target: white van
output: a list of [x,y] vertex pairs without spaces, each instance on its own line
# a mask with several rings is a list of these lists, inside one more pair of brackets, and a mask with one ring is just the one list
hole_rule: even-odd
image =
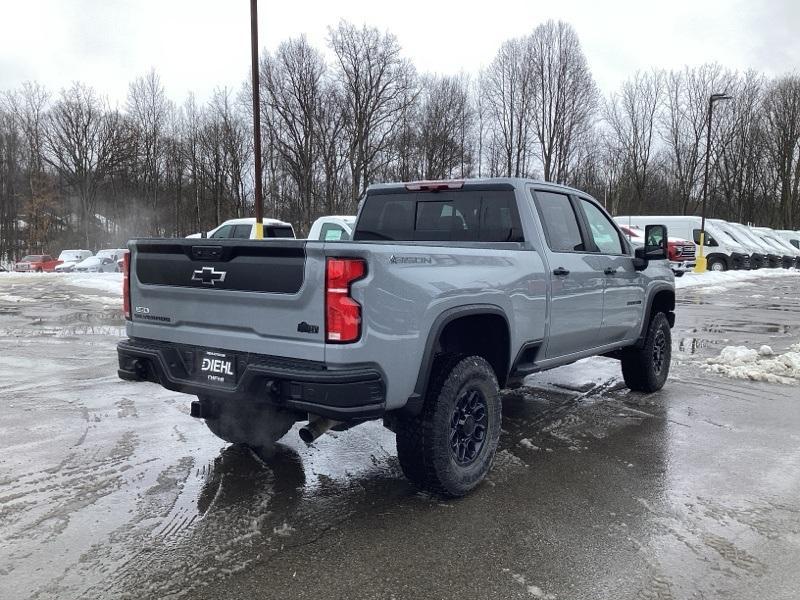
[[751,244],[760,248],[763,255],[763,266],[773,268],[781,266],[781,256],[777,254],[775,249],[748,227],[739,223],[728,222],[729,227],[740,234],[737,239],[743,237],[748,239]]
[[742,246],[750,253],[750,269],[757,269],[769,266],[768,255],[768,251],[764,244],[757,240],[752,236],[737,230],[732,223],[719,219],[706,219],[712,224],[731,238],[733,242]]
[[[707,269],[715,271],[724,271],[730,269],[748,269],[750,265],[750,258],[748,250],[742,246],[711,223],[709,219],[705,221],[705,242],[702,250],[707,262]],[[667,226],[669,235],[693,241],[698,247],[695,257],[700,255],[700,243],[701,217],[691,216],[616,216],[615,220],[618,224],[644,227],[649,224],[663,224]]]
[[790,244],[784,240],[770,228],[764,227],[752,227],[751,229],[776,248],[778,252],[782,252],[782,267],[787,268],[797,266],[800,259],[800,252]]
[[319,218],[313,223],[308,236],[308,240],[331,241],[345,241],[351,239],[356,220],[356,216],[324,216]]
[[784,230],[775,230],[775,233],[783,239],[791,244],[794,248],[800,249],[800,231]]
[[[256,222],[255,218],[238,218],[227,220],[207,233],[207,237],[216,239],[225,238],[248,239],[255,239],[255,226]],[[264,238],[296,238],[295,233],[291,223],[269,218],[262,218]],[[201,234],[198,233],[187,236],[187,238],[200,238]]]

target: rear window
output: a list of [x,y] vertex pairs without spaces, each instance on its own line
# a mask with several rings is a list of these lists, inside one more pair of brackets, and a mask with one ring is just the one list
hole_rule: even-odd
[[522,231],[513,190],[466,190],[430,192],[404,192],[369,195],[365,200],[353,239],[373,241],[461,241],[510,242],[523,241]]
[[274,238],[294,238],[295,236],[293,231],[291,227],[287,226],[267,226],[265,229],[265,237]]

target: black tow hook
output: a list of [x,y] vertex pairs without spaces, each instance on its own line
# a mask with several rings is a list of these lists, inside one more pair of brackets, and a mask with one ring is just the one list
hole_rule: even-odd
[[201,402],[196,400],[191,402],[190,407],[190,416],[194,418],[203,418],[203,411]]
[[148,371],[147,364],[143,361],[138,359],[133,361],[132,367],[137,377],[141,380],[147,380]]

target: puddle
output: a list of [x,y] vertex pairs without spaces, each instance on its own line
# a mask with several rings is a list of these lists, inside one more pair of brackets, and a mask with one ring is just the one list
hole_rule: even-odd
[[711,323],[700,328],[701,331],[712,333],[726,333],[730,332],[743,333],[784,334],[789,334],[792,330],[792,326],[787,324],[769,323],[764,323],[745,321],[726,321]]
[[697,353],[701,350],[710,347],[727,343],[729,340],[712,340],[701,338],[681,338],[678,347],[679,352],[692,355]]

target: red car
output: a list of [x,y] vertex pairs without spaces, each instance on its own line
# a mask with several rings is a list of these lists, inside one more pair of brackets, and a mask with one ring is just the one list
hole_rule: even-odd
[[28,255],[14,265],[14,271],[19,272],[53,272],[56,266],[64,261],[62,261],[55,259],[49,255]]

